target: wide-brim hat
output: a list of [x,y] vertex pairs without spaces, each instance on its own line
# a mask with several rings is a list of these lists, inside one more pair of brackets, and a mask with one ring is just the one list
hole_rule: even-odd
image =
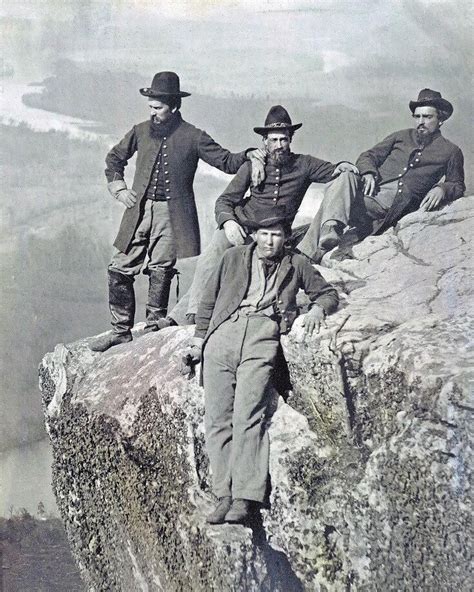
[[420,90],[417,101],[410,101],[409,106],[412,113],[413,113],[417,107],[426,106],[430,106],[438,108],[446,113],[447,115],[446,119],[452,115],[453,111],[453,106],[450,102],[443,98],[440,92],[425,88],[427,89]]
[[265,135],[272,132],[276,132],[286,130],[293,132],[302,127],[303,123],[293,124],[291,119],[286,109],[280,105],[276,105],[271,107],[268,113],[263,127],[255,127],[253,128],[255,132],[261,135]]
[[163,72],[160,72],[155,75],[152,82],[151,87],[145,87],[138,90],[143,96],[152,97],[169,96],[182,97],[186,97],[190,96],[190,93],[180,90],[180,82],[179,77],[176,73],[167,71]]

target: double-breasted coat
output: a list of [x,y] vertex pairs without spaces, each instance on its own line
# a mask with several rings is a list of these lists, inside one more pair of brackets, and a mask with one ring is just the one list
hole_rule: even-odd
[[151,120],[145,121],[134,126],[117,145],[110,150],[106,158],[106,177],[109,182],[124,178],[124,170],[130,158],[137,152],[136,170],[132,187],[136,193],[137,201],[133,207],[125,210],[114,245],[118,250],[126,253],[129,247],[140,219],[144,198],[151,179],[158,154],[162,149],[163,164],[166,181],[165,193],[168,204],[171,222],[177,245],[177,258],[191,257],[200,254],[200,232],[193,188],[194,177],[200,159],[226,173],[235,174],[246,159],[246,151],[232,153],[222,147],[205,132],[183,120],[178,111],[174,122],[166,136],[160,138],[151,134]]

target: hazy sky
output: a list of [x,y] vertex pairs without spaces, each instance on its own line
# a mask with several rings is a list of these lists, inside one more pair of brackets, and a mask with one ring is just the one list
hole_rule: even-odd
[[[174,69],[180,72],[183,85],[192,92],[219,94],[271,95],[308,97],[325,104],[381,105],[383,101],[404,102],[426,86],[438,89],[448,97],[470,99],[472,80],[472,2],[468,0],[248,0],[192,0],[179,2],[138,0],[19,0],[2,9],[3,56],[25,74],[46,72],[59,57],[70,57],[97,68],[124,69],[150,75],[158,70]],[[28,60],[19,59],[27,52]]]

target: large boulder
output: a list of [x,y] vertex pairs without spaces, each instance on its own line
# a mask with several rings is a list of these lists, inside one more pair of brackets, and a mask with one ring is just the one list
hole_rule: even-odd
[[54,449],[53,486],[74,554],[89,590],[102,590],[333,591],[469,590],[472,442],[467,424],[473,411],[472,396],[473,365],[467,348],[472,337],[473,264],[472,257],[474,198],[463,198],[438,212],[413,214],[404,218],[396,228],[353,247],[349,259],[324,258],[322,273],[341,290],[342,304],[318,337],[304,341],[299,321],[283,342],[294,388],[286,404],[280,400],[270,426],[272,483],[271,506],[252,529],[239,526],[207,526],[203,518],[213,505],[203,434],[203,392],[196,378],[188,380],[178,373],[178,359],[193,333],[191,328],[172,328],[143,336],[102,354],[92,353],[85,340],[57,348],[42,361],[40,376],[46,422]]

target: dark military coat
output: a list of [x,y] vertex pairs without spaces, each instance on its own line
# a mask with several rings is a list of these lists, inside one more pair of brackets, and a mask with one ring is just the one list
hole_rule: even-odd
[[164,138],[153,137],[150,132],[151,120],[145,121],[134,126],[117,145],[111,149],[106,158],[106,176],[108,181],[123,179],[124,170],[130,158],[137,152],[136,170],[132,187],[137,195],[137,201],[134,207],[125,210],[114,246],[122,252],[127,252],[139,222],[147,189],[150,183],[159,151],[162,149],[162,161],[167,181],[165,193],[169,208],[170,217],[177,244],[178,258],[192,257],[200,254],[200,232],[193,188],[193,183],[199,159],[227,173],[234,174],[246,159],[246,152],[232,153],[220,146],[208,134],[183,120],[178,111],[175,123]]
[[361,175],[369,173],[374,174],[379,186],[398,180],[397,196],[385,219],[377,223],[374,232],[379,233],[393,225],[404,215],[417,209],[425,196],[433,186],[438,185],[444,189],[446,200],[453,200],[463,195],[465,190],[464,179],[463,154],[459,147],[443,137],[439,131],[432,135],[425,145],[418,144],[416,130],[412,128],[393,133],[369,150],[362,153],[356,163]]

